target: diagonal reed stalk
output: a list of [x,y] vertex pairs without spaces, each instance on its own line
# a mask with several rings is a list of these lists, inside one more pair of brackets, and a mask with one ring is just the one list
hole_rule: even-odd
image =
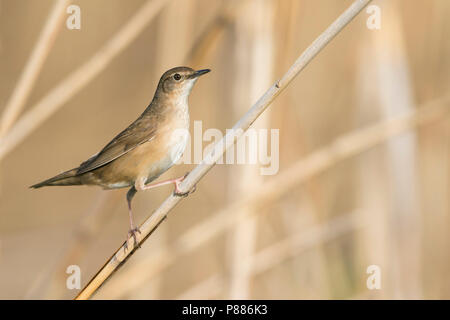
[[110,284],[110,289],[117,288],[124,295],[135,288],[135,283],[129,280],[129,275],[141,273],[145,274],[145,279],[139,279],[144,283],[177,261],[180,257],[188,254],[239,223],[243,217],[238,213],[247,208],[252,208],[251,214],[264,214],[265,210],[254,210],[261,208],[265,208],[267,204],[277,200],[290,191],[329,169],[337,164],[356,156],[376,146],[417,127],[429,126],[438,121],[448,118],[450,111],[450,95],[426,103],[412,112],[373,124],[336,138],[333,142],[315,151],[301,159],[271,179],[263,183],[249,194],[211,215],[211,217],[185,231],[170,247],[156,250],[137,265],[124,271],[121,275],[116,277],[114,284]]
[[[235,143],[270,104],[309,63],[371,0],[356,0],[344,12],[304,51],[282,78],[274,83],[265,93],[235,125],[231,131],[220,141],[213,148],[206,156],[183,181],[180,185],[181,192],[186,192],[192,189],[196,184],[214,165],[221,157],[225,151]],[[131,255],[136,249],[132,239],[130,239],[116,251],[113,255],[89,282],[81,291],[76,298],[80,300],[90,298],[96,291]],[[170,195],[153,213],[140,227],[141,234],[137,238],[139,246],[150,236],[163,221],[171,209],[172,209],[181,201],[180,197]],[[126,244],[130,250],[124,249]]]

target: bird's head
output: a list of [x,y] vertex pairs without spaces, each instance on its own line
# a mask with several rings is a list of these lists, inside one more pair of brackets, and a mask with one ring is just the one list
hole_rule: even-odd
[[158,85],[157,93],[174,98],[187,98],[192,90],[193,86],[200,76],[210,72],[210,69],[194,70],[188,67],[177,67],[169,70],[164,73],[161,78]]

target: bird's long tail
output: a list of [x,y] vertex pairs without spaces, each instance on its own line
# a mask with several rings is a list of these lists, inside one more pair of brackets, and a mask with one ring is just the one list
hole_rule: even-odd
[[77,169],[79,168],[75,168],[62,173],[58,175],[46,180],[31,186],[29,187],[32,188],[38,188],[46,186],[63,186],[78,185],[82,184],[80,175],[77,175]]

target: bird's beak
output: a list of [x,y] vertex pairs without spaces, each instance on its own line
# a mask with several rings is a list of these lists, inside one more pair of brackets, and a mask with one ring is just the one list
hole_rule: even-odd
[[198,70],[193,73],[193,74],[188,77],[190,78],[196,78],[200,77],[200,76],[210,72],[212,70],[208,69],[201,69],[203,70]]

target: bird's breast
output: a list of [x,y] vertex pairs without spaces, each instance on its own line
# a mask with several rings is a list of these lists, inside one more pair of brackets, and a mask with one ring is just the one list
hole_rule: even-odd
[[147,182],[152,181],[175,164],[180,159],[184,152],[189,138],[189,115],[187,107],[183,108],[177,108],[171,112],[170,116],[166,117],[166,121],[159,127],[154,141],[150,141],[148,145],[152,144],[159,149],[157,152],[152,151],[149,155],[153,160],[148,163],[147,176],[148,177]]
[[186,147],[189,137],[189,114],[187,110],[182,110],[185,108],[181,108],[176,111],[174,117],[169,121],[172,122],[165,127],[168,129],[164,134],[165,136],[164,138],[167,149],[166,154],[167,156],[165,160],[169,162],[170,166],[177,162],[181,157]]

